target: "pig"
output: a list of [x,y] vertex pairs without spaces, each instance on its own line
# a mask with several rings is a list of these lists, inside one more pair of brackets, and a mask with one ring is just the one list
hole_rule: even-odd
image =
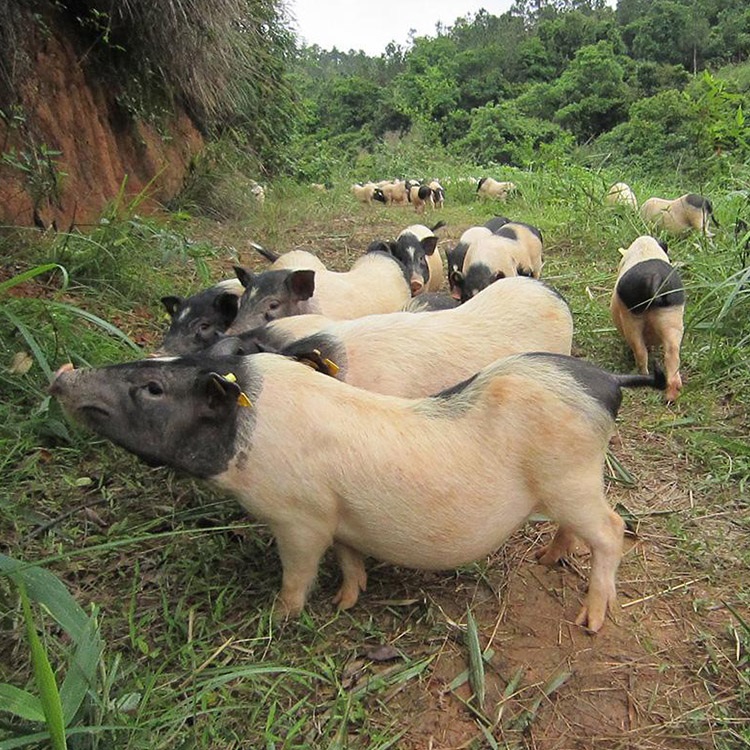
[[367,205],[371,205],[375,200],[382,203],[386,202],[382,189],[373,183],[369,182],[363,185],[359,183],[357,183],[351,186],[351,192],[358,201]]
[[409,202],[407,194],[406,183],[402,180],[398,180],[396,181],[387,183],[382,186],[381,189],[385,198],[386,205],[405,205]]
[[162,297],[161,301],[170,317],[170,325],[155,355],[164,354],[178,355],[202,350],[214,343],[229,327],[235,320],[244,288],[237,279],[228,279],[189,297],[171,296]]
[[226,333],[234,334],[253,329],[263,324],[283,317],[313,313],[324,315],[333,319],[348,319],[370,314],[399,311],[412,295],[404,267],[390,254],[379,252],[368,252],[357,260],[348,272],[317,271],[312,269],[291,269],[273,270],[255,274],[239,266],[234,268],[245,289],[237,317]]
[[517,190],[516,184],[509,181],[499,181],[495,180],[491,177],[483,177],[478,181],[477,188],[477,195],[483,197],[505,201],[509,195]]
[[496,236],[508,238],[518,243],[520,249],[516,251],[515,256],[518,263],[518,274],[529,276],[536,278],[541,277],[543,249],[543,238],[539,229],[531,225],[520,222],[508,222],[492,231]]
[[643,374],[648,373],[648,347],[663,346],[666,379],[665,400],[670,403],[676,400],[682,387],[680,369],[680,350],[683,333],[683,321],[685,302],[685,294],[682,280],[678,272],[670,263],[667,253],[654,237],[640,236],[626,250],[620,249],[622,257],[610,304],[610,311],[616,327],[623,336],[633,352],[638,370]]
[[[368,392],[331,378],[286,357],[263,353],[245,357],[192,355],[175,359],[154,359],[85,370],[60,367],[49,390],[67,412],[90,429],[153,465],[166,465],[208,481],[233,494],[250,514],[268,526],[275,538],[283,572],[275,613],[278,618],[301,614],[326,549],[333,546],[344,579],[333,601],[345,610],[354,606],[366,585],[365,556],[408,568],[445,570],[481,559],[497,548],[533,513],[543,513],[560,525],[551,543],[540,551],[540,563],[555,564],[579,537],[592,551],[589,588],[575,623],[597,633],[616,604],[616,572],[622,556],[624,523],[605,500],[603,474],[605,455],[624,387],[664,387],[656,375],[613,375],[590,363],[561,355],[534,353],[499,359],[464,381],[436,395],[412,400]],[[463,451],[460,471],[426,472],[425,465],[455,466],[456,445]]]
[[481,239],[469,248],[465,257],[462,271],[452,273],[450,282],[454,290],[454,296],[458,297],[463,304],[497,280],[507,278],[518,275],[518,265],[515,259],[516,244],[513,240],[493,234]]
[[711,220],[717,228],[719,225],[713,214],[713,208],[709,199],[697,194],[688,193],[673,200],[669,200],[655,197],[649,199],[641,206],[641,215],[644,221],[675,235],[682,235],[692,230],[704,232],[708,238],[715,236],[708,229]]
[[222,347],[223,353],[273,351],[293,358],[311,361],[320,358],[334,363],[335,377],[358,387],[384,394],[412,398],[430,395],[458,382],[500,357],[523,352],[538,351],[569,354],[572,346],[573,321],[568,305],[556,292],[541,282],[523,277],[513,277],[489,286],[460,307],[416,314],[409,312],[367,316],[353,320],[334,321],[306,337],[291,341],[295,333],[273,324],[252,333],[250,346]]
[[471,227],[462,233],[456,246],[446,252],[448,269],[448,277],[451,294],[458,300],[461,296],[460,289],[455,282],[455,274],[462,272],[464,261],[468,250],[482,238],[486,238],[492,235],[492,230],[486,226],[481,227]]
[[605,197],[605,204],[610,206],[623,205],[629,206],[636,211],[638,207],[637,199],[631,188],[625,182],[617,182],[610,187]]
[[407,182],[407,194],[408,202],[413,205],[417,213],[424,213],[426,206],[434,207],[433,196],[432,189],[427,185],[411,182]]
[[369,251],[378,251],[391,254],[405,269],[410,285],[412,296],[437,291],[441,288],[443,280],[443,264],[437,247],[438,239],[434,232],[445,224],[441,220],[431,228],[420,224],[412,225],[400,232],[396,240],[391,242],[375,241],[368,247]]
[[438,180],[431,180],[428,184],[432,192],[432,203],[435,208],[441,208],[444,206],[445,194],[445,190]]

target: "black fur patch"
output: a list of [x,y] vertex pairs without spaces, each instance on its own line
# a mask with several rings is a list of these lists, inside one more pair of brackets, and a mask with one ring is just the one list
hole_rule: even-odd
[[711,208],[710,201],[704,197],[698,194],[687,194],[684,199],[689,205],[699,209],[703,209],[705,207],[710,214]]
[[566,355],[534,352],[522,356],[545,359],[553,363],[556,367],[572,376],[588,394],[601,404],[610,414],[613,419],[617,416],[622,400],[622,391],[617,378],[608,372],[590,362]]
[[468,378],[448,388],[433,395],[432,398],[448,399],[464,391],[475,381],[478,376],[478,372]]
[[316,333],[284,346],[280,353],[294,359],[308,359],[311,352],[318,351],[322,359],[328,359],[338,366],[339,370],[337,378],[342,380],[345,378],[347,361],[345,346],[338,340],[327,333]]
[[518,236],[514,228],[510,226],[503,226],[493,233],[499,236],[508,238],[512,240],[517,240]]
[[464,302],[470,299],[475,290],[480,291],[487,287],[492,283],[497,280],[497,273],[488,266],[482,263],[474,263],[470,267],[465,275],[462,287],[462,294],[461,301]]
[[506,217],[501,216],[497,216],[492,218],[485,222],[484,226],[490,230],[491,232],[496,234],[499,229],[511,221]]
[[684,304],[685,296],[683,284],[680,276],[676,269],[665,261],[657,259],[650,259],[638,263],[626,272],[619,280],[616,288],[617,294],[627,308],[636,315],[644,313],[653,307],[665,308]]
[[460,271],[462,270],[465,257],[468,251],[468,243],[460,242],[452,249],[446,252],[449,272],[455,270]]

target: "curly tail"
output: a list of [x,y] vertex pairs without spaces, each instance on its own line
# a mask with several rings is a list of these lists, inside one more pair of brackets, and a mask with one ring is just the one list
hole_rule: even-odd
[[430,227],[430,231],[434,233],[437,230],[445,226],[446,226],[446,222],[442,220],[439,220],[434,226]]
[[265,248],[258,244],[253,242],[249,242],[250,247],[255,250],[265,258],[270,261],[274,262],[279,259],[280,255],[272,251]]

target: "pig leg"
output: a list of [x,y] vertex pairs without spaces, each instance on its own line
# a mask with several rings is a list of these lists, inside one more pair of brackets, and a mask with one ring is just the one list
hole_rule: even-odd
[[682,315],[682,307],[670,314],[671,320],[665,319],[657,333],[663,344],[664,352],[664,364],[667,383],[665,394],[665,400],[670,403],[676,400],[682,387],[682,380],[679,372],[680,364],[680,347],[683,334]]
[[648,374],[648,350],[645,341],[644,320],[631,314],[628,319],[623,322],[623,334],[634,355],[635,361],[638,371],[642,374]]
[[304,607],[308,591],[311,587],[316,576],[320,561],[333,540],[332,535],[327,529],[310,527],[301,519],[299,525],[278,527],[271,527],[276,540],[283,570],[281,591],[277,601],[275,617],[282,619],[298,616]]
[[559,485],[560,493],[555,500],[547,504],[548,510],[561,527],[551,545],[549,558],[568,545],[573,533],[585,541],[591,549],[591,570],[587,598],[576,619],[576,624],[584,626],[591,632],[596,632],[603,626],[608,608],[612,611],[616,604],[616,572],[622,556],[624,532],[624,521],[610,509],[604,497],[601,476],[601,466],[597,465],[592,471],[590,481],[575,477],[573,485],[566,488],[562,481]]
[[348,609],[354,606],[358,599],[360,591],[366,591],[367,576],[362,555],[352,548],[344,544],[338,542],[333,545],[343,576],[343,582],[333,601],[342,609]]
[[571,532],[567,529],[561,526],[558,529],[552,541],[540,549],[536,554],[539,563],[550,566],[555,564],[562,558],[568,555],[572,555],[581,551],[580,544],[580,540]]

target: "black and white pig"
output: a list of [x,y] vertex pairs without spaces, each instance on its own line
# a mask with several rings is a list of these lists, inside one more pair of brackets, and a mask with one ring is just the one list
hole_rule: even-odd
[[[372,393],[325,376],[302,364],[271,353],[244,357],[153,359],[84,371],[62,366],[49,389],[66,410],[86,426],[153,465],[167,465],[212,482],[234,494],[252,515],[270,526],[284,569],[276,614],[289,617],[301,613],[325,551],[333,545],[344,579],[334,601],[342,608],[352,607],[366,586],[365,556],[405,567],[446,570],[484,557],[504,542],[534,512],[544,513],[560,525],[555,537],[540,555],[541,562],[552,565],[567,553],[575,536],[587,542],[592,552],[589,591],[575,622],[597,632],[616,603],[616,573],[622,554],[624,523],[605,500],[603,478],[605,453],[625,386],[659,386],[656,377],[612,375],[585,361],[558,355],[534,353],[501,359],[465,381],[435,396],[412,400]],[[426,465],[455,466],[456,445],[463,449],[460,471],[426,472]]]
[[307,269],[273,270],[255,274],[241,267],[234,267],[239,279],[245,288],[236,319],[227,332],[233,334],[253,329],[270,321],[285,317],[312,313],[323,315],[332,319],[350,319],[365,315],[398,311],[407,303],[411,296],[411,291],[404,267],[390,253],[368,252],[357,260],[348,272],[318,271]]
[[176,296],[164,296],[161,301],[170,317],[171,322],[162,342],[157,350],[156,355],[176,355],[199,351],[211,345],[226,331],[236,318],[244,288],[237,279],[230,279],[222,282],[187,298]]
[[613,321],[633,352],[638,370],[643,374],[648,373],[648,348],[662,346],[664,354],[664,366],[667,384],[665,398],[667,402],[675,402],[682,387],[682,381],[679,370],[685,300],[684,286],[679,273],[671,264],[664,248],[654,237],[640,236],[626,250],[620,249],[622,256],[610,306]]
[[405,269],[410,283],[412,297],[427,292],[435,292],[441,288],[444,274],[442,260],[437,246],[439,238],[433,233],[445,224],[441,221],[431,228],[420,224],[412,225],[401,231],[395,240],[389,242],[377,240],[370,244],[368,251],[389,253],[400,262]]
[[485,225],[481,227],[477,226],[471,227],[464,231],[455,247],[449,249],[446,253],[448,269],[448,277],[450,290],[455,299],[461,299],[461,294],[460,289],[455,283],[455,274],[462,272],[464,262],[466,255],[470,248],[484,238],[491,236],[493,230]]

